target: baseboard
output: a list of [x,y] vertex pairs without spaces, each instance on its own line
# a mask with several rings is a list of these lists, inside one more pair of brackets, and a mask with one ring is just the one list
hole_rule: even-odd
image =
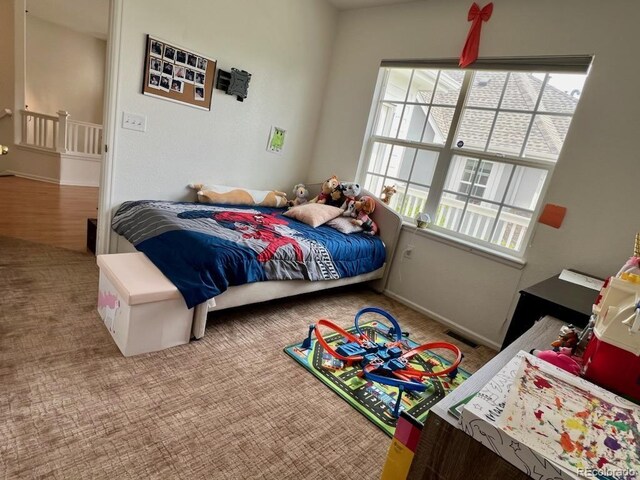
[[72,186],[89,187],[93,187],[97,188],[100,186],[99,183],[91,182],[93,183],[80,183],[76,182],[60,181],[59,184],[65,186]]
[[99,188],[99,183],[92,182],[90,183],[84,183],[74,182],[60,181],[56,179],[48,177],[41,176],[8,170],[1,173],[0,172],[0,176],[14,176],[22,178],[56,184],[64,186],[71,186],[92,187]]
[[385,295],[439,322],[453,329],[458,332],[462,333],[467,337],[479,343],[499,351],[501,347],[501,345],[481,335],[479,335],[465,327],[463,327],[456,323],[407,299],[385,288],[384,295]]
[[54,178],[30,174],[11,170],[6,170],[8,171],[3,172],[3,175],[11,175],[22,178],[49,183],[59,184],[59,180]]

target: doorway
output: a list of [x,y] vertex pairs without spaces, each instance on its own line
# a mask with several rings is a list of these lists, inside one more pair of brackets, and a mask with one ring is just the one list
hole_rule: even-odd
[[10,161],[3,164],[0,180],[0,203],[3,213],[0,223],[0,234],[81,251],[87,250],[87,229],[93,225],[87,220],[97,218],[104,143],[103,132],[110,0],[15,0],[15,79],[14,142]]

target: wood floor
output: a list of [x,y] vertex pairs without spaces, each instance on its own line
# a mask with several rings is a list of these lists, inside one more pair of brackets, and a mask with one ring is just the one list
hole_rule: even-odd
[[86,251],[86,240],[87,218],[97,218],[98,195],[99,189],[95,187],[85,187],[65,186],[15,177],[0,177],[0,236],[12,237],[79,251]]

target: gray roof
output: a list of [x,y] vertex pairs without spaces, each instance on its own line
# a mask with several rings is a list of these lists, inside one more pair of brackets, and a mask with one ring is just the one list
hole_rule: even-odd
[[[462,140],[468,148],[484,150],[494,117],[494,111],[478,110],[472,107],[496,108],[504,85],[505,72],[482,72],[476,74],[468,98],[465,111],[455,141]],[[570,117],[564,116],[543,115],[536,118],[528,140],[525,156],[557,157],[569,127]],[[515,155],[519,155],[531,117],[528,113],[500,112],[487,151]],[[529,73],[523,72],[512,72],[500,108],[532,112],[542,85],[542,80]],[[538,112],[563,113],[572,113],[579,100],[547,83]],[[446,137],[452,118],[454,108],[431,108],[431,123]],[[437,92],[437,103],[454,104],[458,96],[458,89],[452,89],[449,93]],[[429,99],[431,92],[420,92],[421,99]]]

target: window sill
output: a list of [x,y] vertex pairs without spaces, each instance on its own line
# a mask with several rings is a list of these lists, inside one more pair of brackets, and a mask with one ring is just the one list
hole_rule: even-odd
[[425,237],[456,248],[461,250],[481,256],[520,270],[524,268],[526,264],[526,260],[513,256],[492,250],[444,233],[427,228],[425,229],[420,229],[408,222],[403,222],[402,230]]

